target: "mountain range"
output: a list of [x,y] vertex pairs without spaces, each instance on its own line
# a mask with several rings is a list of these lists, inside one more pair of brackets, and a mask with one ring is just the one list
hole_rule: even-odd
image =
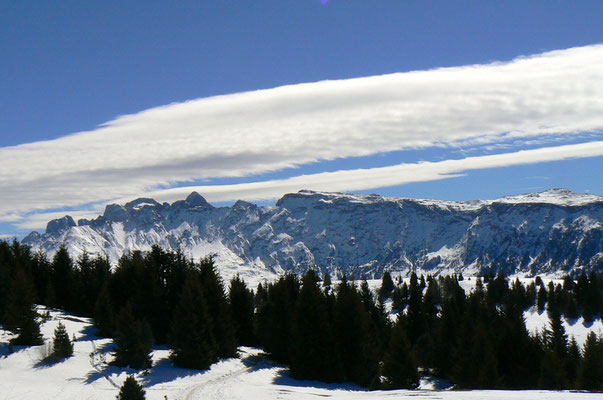
[[273,206],[260,206],[240,200],[230,207],[214,207],[195,191],[184,200],[161,204],[151,198],[139,198],[124,205],[108,204],[102,216],[91,220],[82,219],[76,222],[69,216],[50,221],[44,234],[33,232],[22,240],[35,251],[42,250],[51,256],[63,243],[75,258],[85,251],[91,255],[106,254],[113,265],[123,253],[138,250],[146,251],[156,244],[166,249],[179,250],[194,258],[214,255],[219,272],[226,278],[238,273],[244,278],[269,279],[285,272],[300,273],[311,267],[333,274],[352,274],[360,278],[374,278],[389,270],[406,274],[412,271],[434,274],[456,272],[473,275],[487,273],[559,275],[603,269],[603,196],[574,193],[564,189],[552,189],[544,192],[505,197],[495,200],[449,201],[303,191],[285,195]]

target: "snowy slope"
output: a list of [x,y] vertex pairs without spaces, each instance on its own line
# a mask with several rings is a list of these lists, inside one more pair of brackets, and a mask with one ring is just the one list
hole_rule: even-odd
[[[322,398],[331,398],[335,400],[370,399],[412,399],[418,397],[428,400],[435,399],[451,400],[472,399],[530,399],[588,400],[601,398],[601,394],[551,391],[434,391],[423,390],[411,391],[404,390],[368,392],[353,385],[326,384],[312,381],[298,381],[289,377],[287,369],[271,363],[262,357],[260,349],[240,348],[241,358],[224,360],[214,364],[207,372],[173,367],[169,361],[169,351],[164,348],[155,348],[153,355],[153,366],[147,373],[107,366],[111,359],[112,340],[96,337],[88,319],[73,316],[57,311],[49,311],[53,319],[43,324],[42,331],[46,340],[51,340],[55,328],[59,321],[64,323],[70,336],[76,336],[74,357],[53,365],[39,363],[44,353],[44,346],[16,347],[12,354],[7,354],[8,333],[0,328],[0,398],[4,400],[89,399],[114,400],[127,374],[134,374],[143,385],[148,400],[164,400],[166,396],[171,400],[220,399],[243,399],[248,400],[283,399],[298,400]],[[577,327],[577,338],[586,337],[587,327]],[[544,322],[541,318],[531,322],[532,314],[528,312],[528,323],[535,326]],[[601,320],[594,322],[601,328]]]
[[124,205],[108,205],[103,215],[96,219],[75,221],[69,216],[49,222],[45,234],[32,233],[24,239],[25,243],[51,254],[64,242],[75,257],[85,250],[93,255],[106,253],[114,264],[125,251],[149,250],[154,243],[169,249],[180,249],[196,258],[216,253],[219,270],[226,279],[239,271],[249,279],[269,279],[285,271],[301,272],[314,265],[324,271],[353,273],[358,277],[379,276],[385,268],[406,273],[412,270],[434,274],[451,270],[464,271],[467,276],[484,270],[501,271],[512,274],[560,276],[565,273],[582,270],[600,270],[603,266],[603,196],[575,193],[562,189],[553,189],[546,192],[507,197],[491,201],[480,200],[463,202],[400,198],[305,191],[286,195],[273,206],[259,206],[240,200],[231,207],[212,207],[199,194],[193,193],[185,200],[160,204],[151,199],[138,199]]

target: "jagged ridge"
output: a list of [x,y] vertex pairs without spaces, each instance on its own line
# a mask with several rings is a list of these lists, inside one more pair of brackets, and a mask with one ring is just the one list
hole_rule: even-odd
[[431,273],[454,270],[476,273],[485,270],[494,272],[536,274],[559,274],[584,270],[600,270],[603,265],[603,196],[573,193],[564,189],[553,189],[546,192],[506,197],[491,201],[446,201],[303,191],[286,195],[273,206],[259,206],[240,200],[231,207],[212,207],[199,193],[193,193],[184,200],[161,204],[152,199],[138,199],[124,205],[108,204],[103,215],[93,220],[79,220],[76,225],[71,217],[50,221],[45,234],[33,232],[24,239],[25,243],[52,254],[64,242],[75,257],[85,250],[92,255],[106,253],[114,264],[124,251],[147,250],[154,244],[171,249],[180,249],[194,257],[216,254],[218,266],[226,277],[239,272],[244,276],[269,277],[287,271],[301,272],[310,267],[317,267],[323,271],[353,273],[363,277],[379,276],[384,269],[404,271],[419,270]]

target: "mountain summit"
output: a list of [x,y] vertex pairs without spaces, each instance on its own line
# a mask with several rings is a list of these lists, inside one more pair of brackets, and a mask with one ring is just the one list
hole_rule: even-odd
[[565,189],[552,189],[545,192],[506,197],[496,200],[448,201],[305,191],[285,195],[273,206],[259,206],[240,200],[230,207],[212,207],[200,194],[193,192],[185,200],[161,204],[152,199],[138,199],[123,205],[111,204],[106,207],[104,214],[93,220],[79,220],[76,224],[70,216],[49,222],[45,234],[33,232],[23,240],[35,250],[44,250],[52,255],[63,242],[75,257],[85,251],[92,255],[106,254],[114,264],[124,252],[149,249],[156,244],[169,249],[179,249],[196,258],[214,254],[221,273],[226,277],[239,272],[244,276],[263,278],[286,272],[302,272],[310,267],[333,273],[354,273],[357,278],[379,276],[386,269],[403,272],[418,271],[434,274],[453,270],[468,273],[495,272],[557,275],[580,271],[600,270],[603,266],[603,196],[573,193]]

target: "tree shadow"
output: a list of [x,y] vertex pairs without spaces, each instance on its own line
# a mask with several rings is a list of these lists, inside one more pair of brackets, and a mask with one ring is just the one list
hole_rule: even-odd
[[303,388],[312,388],[330,390],[342,390],[360,392],[367,392],[367,389],[352,383],[328,383],[310,380],[298,380],[289,376],[289,369],[280,370],[272,383],[276,385]]
[[152,386],[154,385],[173,381],[179,378],[184,378],[196,375],[203,374],[209,370],[201,370],[182,368],[174,366],[168,356],[157,361],[152,367],[144,373],[144,386]]
[[84,329],[80,331],[80,335],[82,335],[76,340],[81,341],[87,341],[103,339],[109,339],[111,338],[106,338],[96,335],[96,329],[93,325],[89,325],[84,328]]
[[68,359],[69,357],[65,358],[61,358],[50,355],[34,364],[34,368],[37,369],[42,369],[49,368],[55,365],[60,364]]
[[250,355],[246,357],[241,358],[241,362],[252,372],[264,369],[268,369],[276,367],[281,367],[281,365],[269,359],[265,353],[261,353],[256,355]]

